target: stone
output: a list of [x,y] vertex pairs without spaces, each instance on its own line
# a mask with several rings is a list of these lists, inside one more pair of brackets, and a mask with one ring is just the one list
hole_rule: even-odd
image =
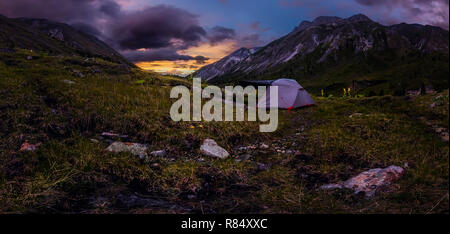
[[72,85],[73,84],[75,84],[75,82],[70,80],[63,80],[64,83]]
[[99,140],[95,139],[94,140],[93,138],[89,140],[93,143],[99,143]]
[[27,59],[28,60],[33,60],[33,56],[27,56],[26,60]]
[[262,149],[269,149],[269,146],[267,144],[263,143],[262,143],[259,148]]
[[111,138],[126,138],[129,136],[125,135],[121,135],[116,133],[110,132],[103,132],[101,135],[101,136]]
[[20,149],[19,150],[20,152],[29,151],[34,151],[43,143],[31,144],[27,142],[26,142],[22,144]]
[[238,148],[239,152],[240,151],[255,150],[257,147],[253,145],[249,145],[251,146],[243,146]]
[[210,139],[205,139],[203,143],[200,148],[201,153],[206,156],[220,158],[220,159],[224,159],[228,157],[229,155],[229,153],[224,149],[217,144],[214,140]]
[[240,156],[234,161],[239,162],[248,160],[253,156],[249,154],[245,154]]
[[349,118],[360,117],[363,115],[360,113],[353,113],[353,114],[349,116]]
[[345,188],[353,190],[356,194],[364,192],[366,197],[371,197],[374,195],[378,188],[391,185],[395,181],[399,179],[404,173],[404,169],[400,167],[396,166],[390,166],[384,169],[379,168],[373,169],[363,172],[356,176],[351,178],[348,180],[340,183],[334,184],[329,184],[321,186],[320,189],[328,190]]
[[164,150],[157,150],[159,151],[154,151],[150,153],[150,155],[158,157],[163,157],[167,155],[167,152]]
[[125,152],[129,152],[136,156],[138,156],[141,158],[146,157],[147,155],[148,146],[144,145],[144,144],[123,142],[115,142],[108,146],[106,150],[112,152],[116,153]]

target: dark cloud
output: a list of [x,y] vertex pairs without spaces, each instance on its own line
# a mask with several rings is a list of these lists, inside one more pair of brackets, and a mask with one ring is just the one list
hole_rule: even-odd
[[121,9],[120,5],[116,3],[117,2],[111,0],[107,0],[100,5],[99,10],[105,14],[112,17],[116,17],[120,14],[121,10]]
[[228,28],[220,26],[215,26],[209,31],[207,37],[209,41],[211,44],[215,44],[219,42],[223,41],[227,39],[231,39],[235,38],[236,34],[235,30],[233,29]]
[[[449,25],[449,0],[354,0],[358,3],[369,8],[377,14],[381,22],[396,23],[403,22],[427,24],[438,26],[448,29]],[[391,10],[396,8],[396,11]]]
[[153,61],[157,61],[166,60],[170,61],[185,60],[185,61],[190,60],[195,60],[195,58],[191,56],[178,54],[173,48],[160,48],[160,49],[138,50],[128,50],[122,51],[122,54],[126,57],[131,61],[136,62]]
[[101,36],[101,32],[96,28],[88,24],[80,22],[76,22],[78,23],[72,23],[71,26],[85,33],[96,36]]
[[132,50],[144,48],[151,49],[157,48],[174,47],[180,49],[187,48],[194,45],[197,45],[206,34],[205,30],[199,25],[197,16],[187,11],[174,7],[166,5],[159,5],[146,8],[140,11],[124,14],[116,20],[110,22],[109,27],[110,38],[114,38],[121,49],[127,49]]
[[98,17],[99,9],[98,7],[99,3],[106,2],[106,0],[47,0],[43,1],[31,0],[0,0],[0,13],[10,17],[20,17],[41,18],[45,18],[57,21],[68,22],[68,23],[76,21],[89,21]]
[[278,0],[280,6],[289,8],[294,7],[307,8],[308,12],[306,16],[310,18],[314,18],[318,16],[327,15],[331,16],[338,14],[336,11],[356,14],[358,13],[362,13],[383,24],[388,25],[404,22],[409,23],[427,24],[437,26],[448,29],[449,25],[449,0],[353,0],[353,2],[340,1],[330,5],[330,0]]
[[130,50],[122,51],[123,55],[133,62],[143,62],[148,61],[148,62],[165,60],[170,61],[183,61],[194,60],[196,64],[201,65],[206,63],[206,61],[210,59],[203,56],[197,56],[193,57],[188,55],[182,55],[178,53],[175,49],[171,48],[162,48],[158,49],[138,50]]
[[200,65],[205,64],[207,60],[208,60],[210,59],[203,56],[197,56],[192,59],[196,61],[196,64]]

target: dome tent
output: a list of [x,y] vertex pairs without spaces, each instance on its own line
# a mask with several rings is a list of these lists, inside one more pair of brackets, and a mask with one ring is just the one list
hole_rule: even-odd
[[271,105],[270,100],[270,88],[267,88],[267,92],[258,100],[258,107],[274,108],[287,109],[293,109],[306,106],[310,106],[314,104],[314,101],[308,93],[296,80],[284,78],[275,80],[257,81],[245,81],[241,82],[242,85],[265,86],[269,87],[272,86],[278,86],[278,106]]

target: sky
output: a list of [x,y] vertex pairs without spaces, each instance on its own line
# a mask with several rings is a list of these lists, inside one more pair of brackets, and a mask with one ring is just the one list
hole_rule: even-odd
[[0,14],[10,17],[24,17],[43,18],[66,23],[98,37],[143,69],[164,73],[186,75],[206,65],[214,62],[242,47],[248,48],[262,46],[290,32],[305,19],[310,21],[319,16],[338,16],[344,18],[360,13],[365,14],[373,20],[385,25],[400,23],[416,23],[438,26],[448,30],[449,24],[449,0],[0,0]]

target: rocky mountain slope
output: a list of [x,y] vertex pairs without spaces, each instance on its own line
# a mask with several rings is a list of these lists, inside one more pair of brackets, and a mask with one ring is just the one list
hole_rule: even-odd
[[197,74],[199,77],[203,77],[206,80],[210,80],[220,76],[224,75],[228,72],[232,72],[235,70],[232,70],[235,66],[253,54],[261,48],[258,47],[256,48],[250,48],[252,49],[245,48],[241,48],[237,50],[231,54],[223,58],[215,63],[208,65],[202,68]]
[[50,54],[75,55],[79,55],[85,57],[97,57],[114,62],[134,66],[117,52],[106,44],[98,39],[94,36],[87,34],[68,25],[63,23],[54,22],[46,19],[40,19],[20,18],[14,19],[5,17],[0,15],[0,50],[19,48],[46,52]]
[[[359,70],[363,67],[369,67],[368,71],[357,74],[347,73],[347,77],[350,81],[358,76],[369,74],[375,70],[389,69],[400,64],[412,55],[420,57],[419,59],[436,54],[442,54],[441,61],[448,61],[448,31],[437,27],[414,24],[400,24],[389,26],[384,26],[373,21],[366,16],[359,14],[348,18],[330,17],[322,16],[317,18],[312,22],[304,21],[289,34],[271,43],[254,53],[247,53],[248,57],[235,60],[234,65],[222,66],[223,60],[200,69],[196,75],[212,83],[222,83],[238,79],[250,79],[273,78],[287,76],[300,80],[307,80],[320,75],[337,67],[342,67],[352,64],[359,64]],[[393,64],[382,64],[392,60]],[[228,60],[231,55],[223,59]]]

